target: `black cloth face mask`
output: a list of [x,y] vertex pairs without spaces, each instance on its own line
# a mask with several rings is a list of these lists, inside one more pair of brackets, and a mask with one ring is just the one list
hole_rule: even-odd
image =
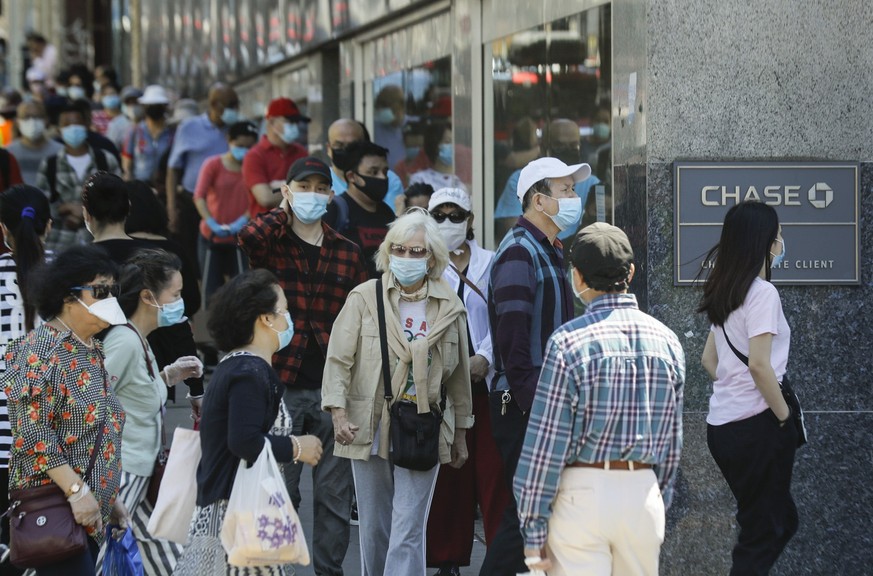
[[388,178],[378,178],[365,176],[359,173],[355,172],[358,177],[364,180],[364,185],[355,184],[357,188],[370,199],[376,202],[381,202],[387,194],[388,190]]

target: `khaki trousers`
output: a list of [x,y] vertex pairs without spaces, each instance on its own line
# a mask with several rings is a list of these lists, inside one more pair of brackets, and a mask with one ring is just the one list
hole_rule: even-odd
[[588,468],[566,468],[562,473],[558,491],[549,523],[548,552],[553,564],[550,576],[604,575],[629,576],[657,576],[660,549],[665,533],[665,511],[659,487],[654,472],[650,469],[631,471]]

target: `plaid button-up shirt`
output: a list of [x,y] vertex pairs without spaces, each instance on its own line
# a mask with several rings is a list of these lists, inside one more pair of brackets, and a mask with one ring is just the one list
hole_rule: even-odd
[[293,387],[308,344],[309,334],[313,334],[322,351],[326,354],[330,333],[335,319],[345,303],[348,293],[359,284],[368,279],[359,247],[322,222],[323,236],[317,270],[311,270],[299,238],[290,230],[288,214],[279,208],[261,214],[249,222],[239,233],[239,244],[249,257],[252,268],[264,268],[276,274],[288,300],[288,309],[294,322],[295,331],[291,344],[279,351],[273,358],[273,366],[286,386]]
[[653,464],[666,506],[670,503],[682,445],[682,414],[685,367],[684,352],[675,334],[660,322],[639,310],[633,294],[607,294],[592,301],[584,314],[559,328],[549,341],[514,482],[520,519],[526,547],[541,548],[546,541],[551,508],[564,466],[575,461],[590,463],[619,460]]

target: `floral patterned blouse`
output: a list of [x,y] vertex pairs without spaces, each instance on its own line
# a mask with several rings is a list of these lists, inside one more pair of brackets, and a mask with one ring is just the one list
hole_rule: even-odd
[[[49,469],[68,464],[82,477],[87,469],[104,413],[106,424],[96,460],[90,478],[86,479],[101,507],[104,524],[108,521],[119,488],[121,465],[121,436],[125,415],[121,405],[111,390],[103,364],[102,344],[96,339],[94,348],[85,347],[68,331],[61,332],[46,323],[7,345],[6,353],[6,371],[0,384],[8,397],[8,408],[13,440],[10,456],[9,475],[9,490],[50,484]],[[102,535],[89,529],[92,537],[102,541]]]

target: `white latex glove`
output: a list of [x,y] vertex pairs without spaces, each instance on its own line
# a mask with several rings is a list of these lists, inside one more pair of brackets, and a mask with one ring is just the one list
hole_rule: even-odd
[[195,356],[183,356],[171,364],[166,366],[162,373],[167,386],[172,387],[189,378],[196,378],[202,376],[203,370],[203,365],[199,358]]

